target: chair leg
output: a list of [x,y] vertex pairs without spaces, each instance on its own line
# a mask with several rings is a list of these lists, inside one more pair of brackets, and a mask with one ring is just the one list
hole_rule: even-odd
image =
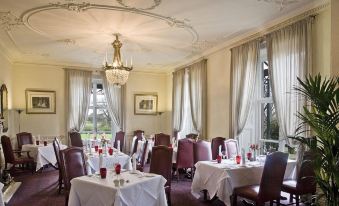
[[176,170],[177,176],[177,182],[179,182],[179,170],[177,166]]
[[296,206],[299,206],[299,195],[296,195]]
[[233,196],[233,200],[231,205],[233,206],[237,206],[237,195],[235,194],[231,195]]
[[294,194],[290,193],[289,202],[292,203],[293,201],[293,195]]
[[203,190],[203,194],[204,196],[203,197],[206,202],[207,198],[207,190],[205,189]]
[[273,201],[271,200],[270,202],[270,206],[273,206]]

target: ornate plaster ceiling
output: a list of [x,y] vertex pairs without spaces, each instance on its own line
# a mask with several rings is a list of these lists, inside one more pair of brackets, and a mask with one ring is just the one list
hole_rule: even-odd
[[48,0],[0,0],[0,46],[13,62],[51,64],[69,66],[80,66],[100,69],[106,50],[111,57],[112,51],[110,44],[113,40],[112,33],[121,33],[120,38],[123,44],[122,53],[124,60],[132,58],[135,70],[142,70],[166,72],[178,64],[240,34],[261,26],[275,19],[308,5],[323,0],[283,0],[283,6],[280,0],[187,0],[183,1],[165,0],[89,0],[84,2],[79,0],[63,0],[58,1]]

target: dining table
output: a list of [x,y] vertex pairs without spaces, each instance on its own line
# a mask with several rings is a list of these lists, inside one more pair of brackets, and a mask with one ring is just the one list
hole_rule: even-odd
[[118,175],[112,170],[108,170],[106,178],[102,179],[99,174],[78,177],[71,180],[71,187],[68,205],[77,206],[132,206],[136,205],[159,206],[166,206],[167,204],[166,196],[164,187],[166,182],[166,179],[160,175],[138,172],[133,173],[129,171],[122,172]]
[[[122,167],[124,169],[128,170],[132,170],[132,166],[131,159],[129,155],[125,154],[114,148],[113,147],[113,151],[112,155],[105,153],[102,154],[102,163],[101,167],[103,167],[113,169],[115,165],[119,163]],[[100,156],[98,152],[97,152],[92,148],[91,147],[91,152],[87,151],[85,151],[85,156],[87,164],[87,170],[89,174],[94,173],[99,171],[100,167]]]
[[[54,149],[52,143],[50,143],[45,146],[44,144],[35,145],[37,144],[26,144],[22,145],[22,151],[29,151],[30,158],[31,157],[32,157],[36,163],[36,171],[40,170],[42,168],[46,165],[50,164],[53,166],[55,166],[57,162]],[[67,146],[62,144],[61,143],[60,148],[61,150],[67,148]]]
[[[231,205],[230,198],[233,192],[234,188],[251,185],[260,184],[262,174],[265,160],[265,157],[260,157],[260,159],[256,161],[248,161],[244,164],[237,164],[235,160],[231,159],[223,159],[220,164],[216,160],[208,161],[200,161],[195,164],[195,172],[191,188],[191,192],[194,197],[199,198],[202,190],[207,190],[210,197],[216,196],[227,205]],[[284,179],[291,179],[295,178],[296,174],[296,161],[289,159],[286,167]]]

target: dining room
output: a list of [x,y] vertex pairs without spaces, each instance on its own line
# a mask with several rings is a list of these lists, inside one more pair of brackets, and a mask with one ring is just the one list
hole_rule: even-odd
[[338,114],[339,74],[339,0],[218,0],[213,2],[204,0],[171,1],[161,0],[92,0],[88,1],[68,0],[58,1],[0,0],[0,189],[0,206],[59,206],[63,205],[76,206],[168,206],[306,205],[339,205],[338,165],[339,157]]

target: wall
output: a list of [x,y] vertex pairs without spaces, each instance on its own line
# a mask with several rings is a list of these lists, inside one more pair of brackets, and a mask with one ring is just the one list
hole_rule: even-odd
[[[30,132],[34,135],[49,136],[57,136],[65,134],[65,91],[65,78],[64,71],[61,67],[40,65],[22,64],[14,64],[13,69],[13,89],[14,101],[13,108],[18,109],[24,109],[20,116],[21,131],[25,131]],[[25,114],[26,103],[25,92],[26,89],[34,89],[51,90],[56,91],[56,114]],[[19,122],[19,117],[17,114],[16,122]],[[18,127],[16,124],[16,132],[18,132]]]
[[339,76],[339,11],[339,1],[337,0],[331,0],[331,75],[334,76]]

